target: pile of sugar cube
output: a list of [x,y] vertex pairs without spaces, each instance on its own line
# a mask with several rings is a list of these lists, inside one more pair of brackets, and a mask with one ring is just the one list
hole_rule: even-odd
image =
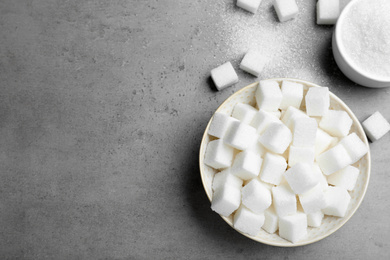
[[215,113],[211,121],[208,132],[211,141],[207,144],[204,160],[204,164],[216,170],[212,184],[213,195],[211,209],[221,215],[227,217],[233,214],[233,224],[235,229],[254,237],[263,229],[270,234],[278,231],[279,236],[293,243],[300,241],[307,235],[307,227],[320,227],[324,215],[345,217],[351,198],[349,192],[353,190],[359,174],[356,164],[368,151],[368,146],[350,129],[353,122],[348,113],[342,110],[331,110],[329,91],[327,87],[310,87],[305,95],[304,85],[297,82],[265,80],[259,82],[255,93],[256,107],[243,103],[236,104],[231,115],[219,112]]

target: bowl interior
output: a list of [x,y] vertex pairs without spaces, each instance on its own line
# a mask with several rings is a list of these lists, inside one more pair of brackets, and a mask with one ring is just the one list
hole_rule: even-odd
[[[242,234],[256,241],[270,245],[287,247],[298,246],[312,243],[322,239],[328,236],[337,230],[350,219],[361,203],[365,194],[368,185],[370,173],[370,151],[366,155],[352,166],[359,168],[360,172],[354,191],[350,192],[351,197],[351,201],[345,217],[341,218],[328,216],[325,216],[321,226],[317,228],[308,227],[308,234],[306,239],[294,244],[278,236],[278,231],[274,234],[270,234],[263,230],[256,236],[250,236],[240,232]],[[216,111],[231,115],[234,106],[238,103],[246,103],[255,106],[255,91],[258,84],[257,82],[243,88],[235,93],[222,103]],[[211,120],[210,120],[204,133],[201,143],[199,158],[201,179],[206,193],[210,201],[212,200],[212,186],[213,176],[217,171],[205,165],[203,161],[206,148],[209,141],[214,139],[207,134]],[[353,121],[351,132],[355,132],[368,146],[368,142],[366,136],[360,123],[356,117],[348,107],[336,96],[330,92],[330,109],[343,110],[347,112]],[[273,80],[280,82],[283,80],[287,80],[303,84],[305,92],[311,87],[318,87],[320,86],[302,80],[278,78]],[[233,220],[232,215],[228,217],[221,216],[233,229]],[[303,103],[301,109],[305,108]]]

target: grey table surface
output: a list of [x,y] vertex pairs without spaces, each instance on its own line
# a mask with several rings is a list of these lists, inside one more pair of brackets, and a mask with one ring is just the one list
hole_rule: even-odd
[[[278,248],[254,242],[233,230],[211,209],[200,180],[198,158],[201,137],[214,110],[232,93],[260,79],[279,77],[301,78],[328,87],[348,105],[361,121],[377,110],[390,120],[390,90],[365,88],[355,84],[345,77],[337,67],[332,56],[331,41],[333,26],[317,26],[315,20],[315,1],[297,0],[300,10],[297,19],[283,23],[278,22],[271,0],[263,0],[259,11],[254,15],[236,7],[234,0],[194,1],[154,0],[147,1],[129,0],[0,0],[0,259],[203,259],[234,258],[284,259],[384,259],[390,256],[389,189],[389,134],[377,142],[370,144],[372,159],[371,179],[365,199],[356,213],[339,231],[316,243],[298,248]],[[209,77],[210,69],[230,60],[237,71],[241,82],[220,92],[215,91]],[[239,63],[248,48],[257,48],[269,56],[269,62],[259,79],[238,70]]]

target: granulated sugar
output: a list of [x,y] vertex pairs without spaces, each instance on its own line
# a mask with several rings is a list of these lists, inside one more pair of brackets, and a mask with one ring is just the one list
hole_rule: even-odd
[[390,0],[363,0],[355,2],[347,14],[342,24],[340,25],[343,32],[342,38],[342,42],[348,58],[352,60],[355,66],[361,70],[377,77],[390,77]]

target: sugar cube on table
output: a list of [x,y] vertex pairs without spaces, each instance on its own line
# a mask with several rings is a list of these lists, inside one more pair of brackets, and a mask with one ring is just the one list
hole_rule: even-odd
[[255,50],[249,50],[245,55],[243,59],[240,64],[240,69],[241,69],[257,77],[259,76],[264,67],[266,63],[266,57],[259,52]]
[[321,184],[319,182],[318,184],[305,193],[299,194],[299,200],[302,207],[305,213],[307,214],[322,210],[326,205],[325,195],[324,194],[324,190]]
[[319,227],[321,226],[324,215],[324,213],[320,210],[318,211],[313,213],[307,214],[307,222],[308,226],[313,227]]
[[229,185],[241,188],[243,184],[243,180],[242,180],[236,176],[231,173],[230,168],[228,168],[224,170],[215,174],[213,179],[212,188],[213,190],[217,190],[220,187],[224,185]]
[[209,127],[208,134],[215,137],[219,138],[223,138],[225,134],[229,128],[230,124],[234,121],[237,121],[237,119],[231,117],[226,114],[220,112],[216,112],[213,117]]
[[278,17],[280,22],[284,22],[291,19],[295,18],[298,13],[298,7],[295,1],[296,0],[275,0],[273,4]]
[[306,214],[301,212],[297,212],[296,214],[287,216],[280,217],[279,222],[279,236],[293,243],[299,242],[301,240],[307,235],[307,219]]
[[239,153],[238,153],[235,158],[233,164],[231,168],[231,173],[240,178],[243,180],[246,180],[254,178],[258,176],[260,172],[262,162],[262,158],[257,154],[254,153],[250,151],[244,151]]
[[359,169],[355,167],[348,165],[348,166],[332,174],[327,177],[328,183],[345,189],[351,191],[354,189],[359,173]]
[[237,0],[237,6],[243,8],[243,9],[252,13],[256,13],[260,5],[262,0]]
[[283,97],[278,82],[271,80],[262,80],[264,81],[260,81],[255,93],[255,96],[256,100],[259,110],[272,111],[277,111],[279,107]]
[[234,84],[238,82],[238,76],[235,71],[231,63],[230,62],[226,62],[218,67],[211,70],[211,77],[217,89],[217,90],[221,90]]
[[232,164],[234,152],[233,148],[225,144],[222,139],[218,139],[212,141],[208,143],[205,154],[204,163],[209,166],[215,169],[218,169],[230,167]]
[[340,0],[318,0],[316,8],[317,10],[317,24],[325,24],[327,25],[336,24],[338,18],[340,13]]
[[236,119],[237,119],[243,123],[250,124],[258,111],[258,110],[251,106],[247,104],[243,103],[237,103],[234,107],[232,114],[232,117]]
[[351,134],[343,138],[340,142],[340,144],[344,146],[351,158],[351,160],[350,164],[352,164],[356,162],[364,156],[368,151],[368,146],[358,137],[356,133],[351,133]]
[[294,107],[298,109],[299,109],[300,106],[303,98],[303,86],[304,85],[286,80],[282,82],[281,91],[283,96],[282,101],[280,105],[280,109],[285,110],[290,106]]
[[343,188],[334,186],[336,187],[329,186],[324,192],[325,196],[326,203],[326,207],[322,209],[322,212],[326,215],[328,215],[340,217],[344,217],[346,214],[351,198],[347,190]]
[[312,118],[308,117],[301,117],[296,119],[294,126],[293,135],[293,140],[292,145],[296,146],[297,147],[314,147],[316,140],[318,125],[316,120]]
[[225,135],[224,140],[224,142],[230,146],[235,148],[239,150],[244,150],[250,146],[256,139],[257,138],[256,129],[251,126],[246,124],[239,121],[235,121],[233,122],[232,122],[228,130]]
[[257,214],[246,208],[245,206],[241,205],[234,215],[233,224],[234,228],[242,232],[252,236],[256,236],[260,231],[262,226],[263,226],[265,218],[263,213],[259,214]]
[[280,185],[272,188],[272,190],[273,204],[276,212],[279,217],[297,213],[297,202],[295,194],[288,184],[284,183]]
[[389,123],[383,116],[379,111],[377,111],[369,117],[364,121],[363,121],[362,125],[364,129],[366,134],[371,141],[374,142],[383,137],[386,133],[390,131],[390,125]]
[[338,137],[342,137],[347,136],[351,128],[353,122],[347,112],[340,110],[329,110],[322,118],[319,124],[320,127],[331,135],[334,136]]
[[263,110],[259,110],[254,116],[250,124],[252,126],[256,129],[258,134],[262,134],[266,129],[272,122],[280,122],[278,118],[277,118],[273,115]]
[[309,118],[304,112],[294,107],[290,106],[284,113],[281,119],[281,120],[289,129],[293,131],[295,126],[296,121],[300,118]]
[[291,167],[298,163],[314,163],[315,155],[315,151],[314,146],[312,147],[299,147],[292,145],[291,145],[289,150],[288,165]]
[[283,173],[284,173],[287,167],[287,165],[286,161],[282,156],[270,153],[266,153],[263,160],[262,167],[260,174],[260,178],[262,181],[276,185],[279,185],[283,177]]
[[307,115],[312,116],[323,116],[327,113],[329,109],[330,103],[329,89],[326,87],[310,87],[305,97],[306,107],[306,111]]
[[279,218],[277,215],[273,206],[270,207],[264,211],[265,220],[263,225],[262,228],[267,232],[271,234],[275,233],[278,229],[278,226]]
[[289,169],[284,173],[284,177],[288,183],[295,194],[301,194],[306,192],[313,188],[319,181],[316,177],[312,172],[312,164],[304,163],[297,163]]
[[269,150],[275,153],[280,154],[284,153],[290,144],[292,140],[292,134],[289,128],[288,128],[283,124],[279,122],[272,122],[268,127],[262,135],[260,135],[259,140],[260,143]]
[[269,208],[272,202],[271,191],[262,183],[257,179],[252,179],[251,181],[242,188],[242,202],[246,207],[254,212],[259,214],[264,212],[267,208]]
[[211,205],[211,209],[221,215],[227,217],[231,214],[240,206],[241,202],[241,188],[239,188],[233,185],[222,185],[222,186],[215,190],[213,194]]
[[333,141],[334,141],[335,137],[330,136],[330,135],[321,129],[319,128],[317,128],[315,144],[315,153],[316,157],[320,154],[322,153],[329,148]]
[[329,175],[339,170],[344,168],[348,165],[350,164],[351,160],[352,160],[347,151],[342,144],[337,144],[337,145],[323,153],[319,155],[316,159],[316,160],[322,171],[324,175]]

